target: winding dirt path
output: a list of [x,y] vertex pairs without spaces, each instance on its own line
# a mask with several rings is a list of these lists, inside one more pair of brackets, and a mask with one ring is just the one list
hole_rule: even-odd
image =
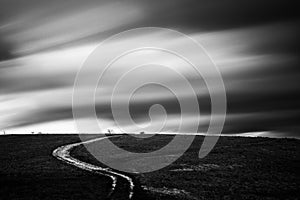
[[79,168],[85,170],[98,174],[106,176],[112,179],[112,184],[111,189],[107,197],[111,197],[115,190],[118,183],[118,178],[122,178],[128,181],[129,184],[128,199],[132,199],[133,195],[134,185],[132,178],[123,174],[116,172],[109,168],[104,168],[84,162],[79,160],[75,158],[70,155],[70,151],[74,148],[80,145],[92,143],[98,141],[99,141],[112,137],[121,137],[119,136],[111,136],[107,137],[103,137],[90,140],[62,146],[55,149],[52,153],[53,156],[62,161],[66,163],[70,164]]

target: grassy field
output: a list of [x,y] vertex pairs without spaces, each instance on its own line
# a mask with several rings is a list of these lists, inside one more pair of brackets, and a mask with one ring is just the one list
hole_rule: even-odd
[[[227,199],[300,199],[300,184],[299,173],[300,159],[299,155],[300,141],[292,139],[245,138],[241,137],[221,137],[213,151],[203,159],[199,160],[197,156],[203,137],[198,136],[184,156],[168,167],[158,171],[137,175],[132,175],[137,185],[143,188],[139,193],[136,199]],[[28,135],[24,136],[0,136],[1,151],[0,156],[1,160],[0,165],[0,199],[84,199],[103,199],[107,194],[111,185],[111,180],[105,177],[81,170],[55,159],[52,155],[52,151],[59,146],[80,141],[77,135]],[[115,144],[130,151],[139,152],[148,152],[160,148],[172,140],[172,136],[162,135],[143,140],[124,135],[116,138],[110,138]],[[93,164],[102,165],[90,155],[84,146],[79,146],[70,153],[75,157]],[[125,163],[127,159],[116,159],[112,154],[112,158]],[[100,142],[92,145],[101,145],[101,140]],[[93,135],[91,137],[99,137]]]
[[[247,137],[221,137],[213,151],[208,156],[203,159],[198,159],[197,155],[200,147],[203,140],[203,136],[197,136],[190,149],[181,158],[171,165],[161,170],[149,173],[134,176],[137,182],[144,187],[149,199],[300,199],[300,175],[299,177],[300,157],[299,153],[300,147],[300,141],[295,139],[245,138]],[[130,151],[139,152],[147,152],[158,149],[171,141],[173,136],[162,135],[147,139],[137,139],[130,136],[123,136],[119,138],[110,138],[118,146]],[[91,156],[83,146],[73,150],[72,155],[83,160],[99,165],[102,165]],[[126,162],[126,158],[122,159],[118,158],[115,160],[121,162]],[[114,159],[116,155],[112,155],[110,159]],[[90,145],[101,145],[100,143]]]
[[0,198],[2,200],[19,200],[24,199],[29,200],[38,200],[45,199],[58,200],[63,199],[67,200],[72,199],[97,199],[106,196],[111,185],[111,180],[103,176],[96,176],[89,172],[83,171],[72,166],[63,163],[52,156],[52,151],[59,146],[80,141],[77,135],[31,135],[20,136],[1,136],[0,139]]

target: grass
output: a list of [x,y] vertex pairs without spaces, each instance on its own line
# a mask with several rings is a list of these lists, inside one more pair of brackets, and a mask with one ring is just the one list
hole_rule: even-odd
[[[198,159],[198,152],[204,137],[197,136],[190,148],[181,158],[166,168],[150,173],[135,175],[130,175],[135,179],[136,183],[142,187],[144,191],[139,191],[137,199],[167,200],[172,199],[300,199],[300,185],[299,174],[300,158],[299,153],[300,141],[295,139],[246,138],[242,137],[221,137],[213,151],[203,159]],[[112,181],[105,177],[81,170],[55,159],[52,155],[52,151],[59,146],[80,141],[77,135],[28,135],[10,136],[0,136],[0,185],[0,199],[53,199],[57,200],[64,199],[102,199],[107,195]],[[161,135],[143,140],[124,135],[120,137],[110,138],[116,145],[133,152],[150,152],[158,149],[170,142],[173,136],[167,135]],[[102,166],[83,146],[79,146],[70,153],[81,160]],[[111,159],[115,159],[118,162],[126,162],[126,157],[116,159],[116,155],[111,155]],[[98,135],[89,135],[87,139],[100,136]],[[101,145],[101,141],[98,142],[90,145]],[[174,153],[171,149],[170,154]]]
[[66,200],[73,199],[96,199],[105,197],[109,191],[111,180],[102,176],[95,176],[94,174],[80,170],[75,167],[65,164],[52,156],[52,151],[59,146],[80,141],[77,135],[44,135],[8,136],[0,136],[0,186],[0,200],[19,200],[23,199],[29,200],[52,199],[58,200],[62,199]]
[[[132,175],[146,190],[148,198],[157,199],[298,199],[300,196],[300,187],[299,170],[300,162],[299,151],[300,144],[299,140],[293,139],[248,138],[242,137],[221,137],[213,151],[203,159],[198,159],[198,152],[203,140],[203,136],[198,136],[190,148],[183,156],[171,165],[161,170],[149,173],[137,175]],[[147,152],[158,149],[171,141],[173,136],[161,135],[148,139],[137,139],[130,136],[123,136],[119,138],[110,138],[117,145],[125,149],[136,152]],[[95,164],[102,165],[82,146],[71,152],[74,156]],[[116,162],[126,162],[126,159],[115,158]],[[170,154],[175,153],[170,150]],[[110,159],[114,159],[114,154]]]

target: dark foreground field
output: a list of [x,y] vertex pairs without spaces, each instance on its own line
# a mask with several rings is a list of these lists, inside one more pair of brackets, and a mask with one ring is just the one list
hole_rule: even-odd
[[2,200],[15,200],[20,199],[41,200],[47,199],[51,200],[70,199],[95,199],[107,196],[111,183],[111,179],[101,176],[96,176],[89,172],[83,171],[72,166],[63,163],[52,156],[52,151],[59,146],[80,141],[77,135],[47,135],[23,136],[1,136],[0,139],[0,198]]
[[[299,174],[300,160],[299,154],[300,146],[300,141],[295,139],[245,138],[247,137],[221,137],[213,151],[208,156],[203,159],[198,159],[198,152],[203,140],[202,135],[197,137],[190,149],[177,161],[168,167],[158,171],[134,176],[139,183],[145,190],[147,194],[155,199],[300,199],[300,178]],[[168,143],[173,136],[159,135],[148,139],[138,139],[128,136],[123,136],[119,138],[111,138],[110,140],[120,147],[135,152],[149,152],[158,149]],[[94,164],[101,165],[88,152],[83,146],[73,150],[73,156]],[[130,160],[124,155],[111,155],[111,159],[121,163],[128,162],[134,163],[135,162],[143,163],[143,160]],[[97,142],[89,145],[101,145],[101,141]],[[171,150],[168,155],[175,154]]]
[[[157,199],[300,199],[300,182],[299,175],[300,159],[299,155],[300,141],[292,139],[245,138],[241,137],[221,137],[213,151],[203,159],[199,160],[197,156],[203,137],[198,136],[188,151],[177,161],[168,167],[158,171],[139,175],[131,175],[143,190],[137,199]],[[0,137],[0,185],[0,199],[103,199],[107,194],[111,185],[111,180],[105,177],[86,172],[64,163],[52,157],[52,151],[59,146],[80,141],[77,135],[36,135],[34,136],[6,136]],[[119,138],[110,138],[114,143],[125,149],[136,152],[148,152],[160,148],[171,140],[172,136],[163,135],[143,140],[124,135]],[[84,147],[80,146],[72,151],[71,155],[81,160],[98,165],[102,165],[90,155]],[[113,154],[110,159],[116,159],[117,162],[128,162],[126,156],[117,159]],[[102,145],[100,141],[89,145]],[[134,161],[129,162],[142,162],[142,160]]]

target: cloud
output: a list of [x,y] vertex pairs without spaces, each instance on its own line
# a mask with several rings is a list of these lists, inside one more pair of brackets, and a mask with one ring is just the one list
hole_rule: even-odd
[[[50,3],[43,1],[45,2],[40,2],[27,10],[22,10],[17,16],[11,16],[9,24],[11,25],[3,27],[3,31],[5,34],[5,40],[15,45],[14,53],[18,55],[26,55],[64,46],[74,45],[75,42],[81,44],[84,42],[89,42],[89,39],[95,37],[99,39],[114,30],[118,30],[121,27],[133,23],[137,20],[142,18],[143,14],[139,8],[133,4],[126,4],[119,2],[101,2],[103,3],[92,2],[88,3],[79,1],[75,1],[75,4],[69,5],[59,1]],[[10,14],[6,5],[3,15],[9,16]],[[26,3],[30,4],[30,1]]]
[[[48,2],[31,0],[24,3],[6,2],[7,6],[0,8],[1,17],[0,24],[0,128],[30,127],[38,124],[72,119],[72,91],[76,74],[84,61],[97,44],[110,35],[131,28],[141,26],[160,26],[174,28],[188,34],[203,45],[216,64],[222,74],[227,91],[228,111],[224,132],[228,133],[249,131],[272,130],[292,131],[291,129],[299,130],[298,120],[300,111],[299,100],[300,87],[298,81],[300,77],[299,62],[297,55],[299,30],[296,25],[299,19],[295,11],[296,6],[286,2],[273,1],[272,4],[259,1],[240,2],[231,0],[219,2],[213,1],[166,1],[162,2],[144,1],[131,1],[127,3],[119,1],[98,1],[84,2],[76,0],[71,4],[59,1]],[[187,64],[172,56],[152,51],[144,51],[131,54],[118,61],[106,75],[96,95],[96,109],[100,120],[111,121],[107,125],[111,127],[115,126],[111,110],[110,101],[114,80],[131,68],[134,63],[152,60],[168,65],[177,70],[186,77],[196,91],[202,115],[200,122],[196,120],[197,116],[189,115],[189,123],[200,123],[199,128],[201,132],[206,130],[210,113],[210,101],[208,92],[202,79],[192,72]],[[169,117],[166,130],[176,130],[180,119],[179,100],[163,88],[151,86],[143,88],[136,92],[130,105],[131,116],[135,122],[146,125],[149,121],[149,108],[155,104],[163,104]],[[195,52],[188,49],[182,39],[168,37],[158,32],[126,38],[106,46],[106,55],[113,55],[118,45],[125,45],[145,39],[159,38],[161,43],[184,50],[194,57],[200,56]],[[179,89],[180,94],[187,102],[193,97],[173,75],[164,70],[156,71],[149,67],[141,72],[137,72],[136,79],[150,79],[164,81]],[[117,99],[119,106],[125,106],[126,90],[130,83],[121,85]],[[79,88],[82,100],[81,110],[86,108],[86,90],[93,86],[87,84]],[[85,74],[87,81],[96,71],[92,69]],[[162,119],[161,114],[153,122],[157,127]],[[128,127],[127,118],[120,122],[123,127]],[[218,86],[214,86],[214,92],[220,92]],[[209,72],[208,68],[203,67],[202,71]],[[212,74],[206,73],[210,78],[214,78]]]
[[13,58],[13,55],[11,51],[12,51],[12,46],[8,43],[2,38],[1,33],[0,35],[0,62],[4,60],[7,60]]
[[295,4],[288,2],[283,2],[279,0],[271,1],[273,3],[256,0],[244,2],[244,1],[229,0],[221,1],[204,1],[206,0],[197,1],[189,0],[185,1],[175,0],[170,0],[162,2],[144,1],[146,13],[151,13],[152,16],[143,21],[143,26],[161,26],[171,28],[175,28],[187,31],[195,32],[202,31],[212,31],[245,27],[254,26],[271,23],[278,21],[288,21],[292,19],[299,18],[299,14],[295,7]]

